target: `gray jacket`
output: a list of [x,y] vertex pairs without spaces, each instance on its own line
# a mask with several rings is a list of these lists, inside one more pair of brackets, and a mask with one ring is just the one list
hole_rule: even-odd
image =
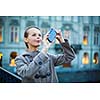
[[29,52],[26,51],[26,52],[21,55],[17,56],[15,60],[16,62],[16,66],[18,76],[19,74],[22,78],[23,82],[44,83],[54,83],[58,82],[57,73],[56,75],[55,68],[53,67],[60,65],[64,63],[68,63],[72,61],[75,57],[75,55],[67,40],[66,39],[65,43],[61,43],[61,45],[63,49],[64,53],[62,54],[54,55],[46,53],[48,54],[45,54],[39,51]]

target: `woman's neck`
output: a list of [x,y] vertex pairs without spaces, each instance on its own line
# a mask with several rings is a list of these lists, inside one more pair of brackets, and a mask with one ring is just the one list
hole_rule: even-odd
[[27,50],[30,52],[34,51],[38,51],[38,47],[29,47]]

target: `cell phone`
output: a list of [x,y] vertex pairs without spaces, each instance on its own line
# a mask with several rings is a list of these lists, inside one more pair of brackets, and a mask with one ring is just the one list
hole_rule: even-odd
[[51,42],[56,38],[56,34],[57,32],[52,28],[51,28],[49,33],[48,40],[50,42]]

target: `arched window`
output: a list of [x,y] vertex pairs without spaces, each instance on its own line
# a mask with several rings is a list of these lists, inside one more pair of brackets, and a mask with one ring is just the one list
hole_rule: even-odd
[[89,64],[89,56],[87,52],[85,52],[82,59],[82,64]]
[[69,37],[71,33],[71,31],[69,30],[64,30],[64,37],[65,39],[69,38]]
[[16,55],[17,57],[17,52],[11,52],[10,57],[10,62],[9,66],[16,66],[15,61]]
[[99,26],[95,26],[94,29],[94,45],[98,45],[97,46],[99,45],[99,41],[100,35],[99,36],[100,32],[100,27]]
[[63,23],[65,24],[62,25],[62,29],[64,34],[64,38],[67,39],[68,39],[71,34],[72,26],[72,24]]
[[13,24],[10,28],[10,42],[14,42],[15,43],[19,42],[19,27],[17,26],[13,26]]
[[88,34],[86,33],[84,33],[83,39],[83,43],[84,45],[88,45]]
[[96,64],[100,63],[99,62],[99,59],[97,51],[96,53],[94,53],[93,63]]
[[2,67],[2,59],[3,55],[0,51],[0,67]]
[[49,29],[47,28],[41,28],[41,31],[43,35],[47,33]]
[[3,42],[3,27],[4,26],[0,25],[0,42]]
[[4,36],[3,37],[4,34],[4,21],[1,17],[0,19],[0,42],[3,42],[4,38],[3,40]]
[[84,34],[83,37],[83,45],[88,45],[88,36],[89,30],[89,26],[84,26],[83,29]]
[[50,27],[49,23],[47,22],[42,22],[41,25],[41,30],[43,35],[47,33],[49,31]]
[[11,20],[10,25],[10,31],[9,38],[9,42],[14,43],[18,43],[19,41],[19,24],[18,20]]

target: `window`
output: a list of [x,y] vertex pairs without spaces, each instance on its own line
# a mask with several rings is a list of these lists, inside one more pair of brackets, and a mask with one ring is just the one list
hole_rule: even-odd
[[0,18],[0,43],[3,42],[4,38],[3,40],[3,36],[4,32],[3,34],[4,28],[4,22],[2,18]]
[[47,33],[48,31],[48,29],[46,28],[41,28],[41,32],[43,35]]
[[54,28],[59,29],[61,29],[62,25],[63,24],[59,21],[56,21],[52,26],[51,24],[52,28],[54,25]]
[[41,30],[43,35],[47,33],[50,27],[50,24],[47,22],[42,22],[41,25]]
[[88,36],[87,32],[85,33],[84,34],[83,39],[83,43],[84,45],[88,45]]
[[94,53],[93,63],[96,64],[100,63],[99,62],[99,59],[97,51],[96,53]]
[[98,32],[95,32],[94,35],[94,45],[98,45]]
[[64,30],[64,38],[67,39],[68,39],[71,33],[70,30]]
[[44,22],[41,23],[41,27],[44,28],[50,28],[50,26],[49,22],[42,21]]
[[52,16],[50,17],[51,21],[55,21],[56,19],[56,17],[54,16]]
[[99,24],[99,16],[93,16],[93,24]]
[[16,55],[17,57],[17,52],[11,52],[10,57],[10,62],[9,66],[16,66],[15,61]]
[[1,24],[0,27],[0,42],[3,42],[3,28]]
[[89,62],[89,56],[87,52],[85,52],[82,59],[82,64],[88,64]]
[[73,22],[78,22],[78,16],[73,16]]
[[89,17],[87,16],[83,16],[83,23],[89,23]]
[[88,36],[89,30],[89,26],[84,26],[83,29],[84,34],[83,37],[83,45],[88,45]]
[[2,67],[2,59],[3,55],[0,51],[0,67]]
[[10,37],[10,42],[14,42],[15,43],[19,42],[19,27],[17,26],[11,26],[10,29],[10,35],[9,39]]
[[64,21],[71,21],[71,16],[64,16]]
[[56,16],[56,20],[59,21],[63,20],[62,19],[62,17],[60,16]]
[[97,46],[99,45],[99,41],[100,35],[99,36],[100,32],[100,27],[99,26],[95,26],[94,31],[94,45],[98,45]]
[[36,26],[35,21],[27,21],[26,26],[27,27],[31,26],[35,26],[35,24]]
[[40,16],[40,19],[45,20],[49,20],[49,16]]
[[70,24],[65,24],[67,23],[63,24],[62,28],[64,35],[65,40],[66,39],[70,39],[70,37],[72,29],[72,25]]

